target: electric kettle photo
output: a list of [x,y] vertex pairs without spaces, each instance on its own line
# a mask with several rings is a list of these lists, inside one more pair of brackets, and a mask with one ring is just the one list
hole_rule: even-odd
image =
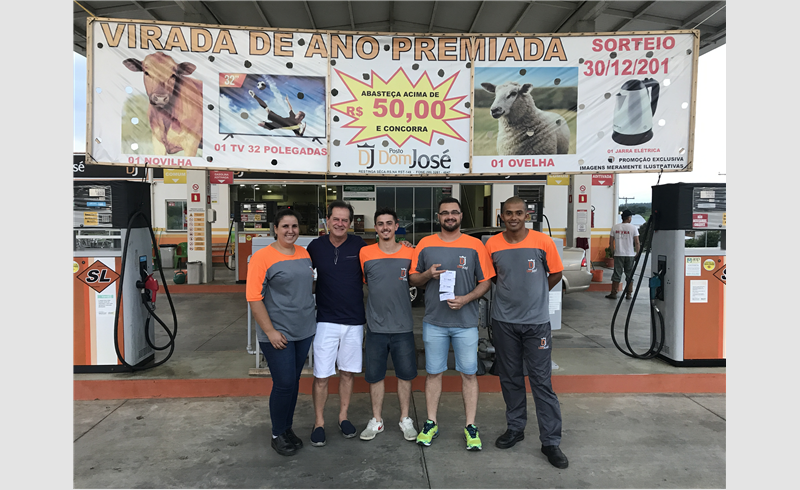
[[659,82],[651,78],[646,78],[642,80],[627,80],[616,95],[616,105],[614,110],[612,139],[619,144],[630,146],[639,145],[649,141],[653,136],[653,118],[655,114],[659,95]]

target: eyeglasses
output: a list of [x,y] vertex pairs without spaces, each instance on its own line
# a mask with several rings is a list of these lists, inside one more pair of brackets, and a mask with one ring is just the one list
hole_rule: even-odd
[[439,212],[438,215],[442,217],[447,217],[452,215],[452,216],[456,217],[462,214],[461,213],[460,211],[451,211],[453,212],[444,211],[442,212]]
[[337,248],[335,248],[334,255],[334,264],[336,265],[338,261],[339,251],[339,249]]

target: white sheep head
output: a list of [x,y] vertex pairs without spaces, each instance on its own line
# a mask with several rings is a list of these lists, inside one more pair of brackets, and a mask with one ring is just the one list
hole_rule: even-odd
[[497,119],[511,112],[514,105],[520,97],[525,96],[530,97],[529,92],[533,85],[529,83],[521,85],[519,83],[510,81],[503,84],[496,86],[490,83],[481,83],[482,87],[489,92],[495,94],[495,98],[491,107],[491,114],[493,118]]

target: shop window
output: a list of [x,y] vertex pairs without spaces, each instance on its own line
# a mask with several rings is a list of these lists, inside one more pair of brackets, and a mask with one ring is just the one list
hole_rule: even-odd
[[166,200],[166,227],[167,231],[187,231],[187,211],[186,200]]

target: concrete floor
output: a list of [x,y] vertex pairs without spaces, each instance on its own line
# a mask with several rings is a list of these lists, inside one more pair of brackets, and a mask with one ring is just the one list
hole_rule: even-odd
[[[571,462],[565,471],[552,467],[541,452],[531,399],[526,439],[506,451],[494,447],[494,441],[505,429],[504,404],[500,393],[480,394],[477,420],[484,448],[481,452],[466,452],[463,439],[463,405],[459,393],[443,393],[439,413],[440,435],[428,449],[404,440],[395,420],[399,419],[396,397],[388,393],[383,410],[387,429],[372,441],[342,438],[336,427],[337,395],[330,395],[326,412],[327,446],[319,448],[308,445],[313,415],[311,395],[300,395],[295,416],[295,430],[307,445],[292,457],[280,456],[271,449],[268,397],[242,397],[74,401],[74,488],[726,488],[726,395],[638,394],[567,394],[559,396],[563,416],[562,449]],[[349,414],[360,432],[366,424],[369,412],[369,394],[354,394]],[[411,413],[418,427],[425,419],[425,394],[414,392]]]
[[[307,445],[294,457],[281,457],[270,448],[269,396],[170,397],[168,392],[155,399],[133,394],[114,399],[77,399],[79,383],[171,382],[178,381],[230,384],[242,379],[265,387],[269,378],[249,375],[257,359],[247,352],[247,312],[242,293],[172,293],[179,320],[175,354],[163,366],[137,373],[74,374],[76,398],[73,404],[73,485],[77,488],[726,488],[726,393],[687,393],[679,388],[645,393],[598,392],[590,393],[558,391],[563,415],[562,449],[571,461],[567,470],[554,469],[541,453],[532,398],[528,396],[529,420],[526,439],[507,451],[494,448],[494,441],[505,429],[504,404],[501,393],[481,391],[477,420],[485,449],[476,453],[465,451],[463,439],[464,412],[460,392],[444,392],[439,407],[440,435],[428,449],[404,440],[397,425],[399,411],[395,393],[387,393],[383,407],[387,430],[371,442],[342,438],[337,427],[338,394],[330,394],[326,409],[327,446],[318,449],[307,444],[314,418],[311,395],[301,393],[295,415],[295,430]],[[554,387],[561,381],[585,376],[599,380],[621,376],[629,383],[659,375],[725,375],[725,368],[675,368],[663,361],[631,359],[618,351],[611,340],[610,325],[616,302],[604,298],[606,292],[582,292],[564,297],[562,328],[553,332]],[[631,343],[643,351],[649,342],[647,300],[636,301],[631,321]],[[371,415],[369,394],[354,393],[349,415],[360,432]],[[426,417],[424,390],[413,392],[412,416],[418,429]],[[214,284],[234,285],[232,274],[217,267]],[[617,337],[621,343],[628,302],[624,301],[617,322]],[[170,319],[164,296],[157,310]],[[414,308],[415,322],[421,324],[422,308]],[[482,376],[482,381],[496,380],[495,376]],[[424,381],[424,370],[416,380]],[[646,288],[639,295],[648,298]]]

